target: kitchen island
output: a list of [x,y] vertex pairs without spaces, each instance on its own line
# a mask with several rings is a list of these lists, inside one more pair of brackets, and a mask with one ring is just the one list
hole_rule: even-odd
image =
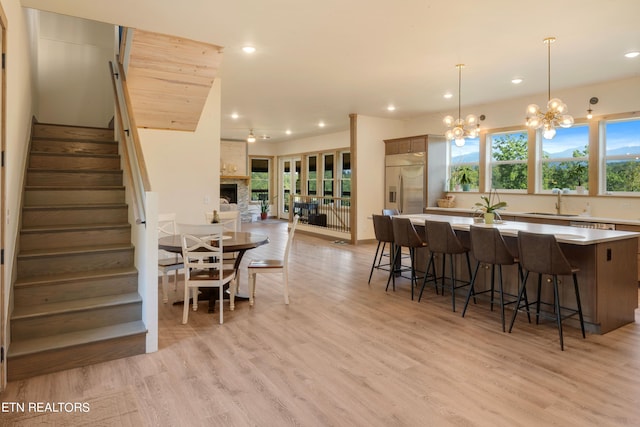
[[[621,326],[635,321],[635,310],[638,306],[638,260],[636,255],[640,233],[626,231],[590,229],[548,224],[513,221],[503,221],[494,225],[474,224],[474,218],[459,216],[423,214],[401,215],[410,218],[420,233],[424,230],[424,220],[444,221],[449,222],[464,242],[468,240],[470,226],[490,226],[498,228],[509,246],[513,248],[517,247],[517,234],[519,230],[555,235],[569,261],[580,270],[578,276],[585,326],[592,333],[604,334]],[[510,293],[516,293],[518,288],[517,268],[505,268],[505,290]],[[574,304],[573,290],[563,286],[561,298],[568,307]],[[485,283],[489,283],[487,275],[488,270],[480,271],[475,290],[484,290]],[[457,264],[457,277],[466,277],[466,267]],[[543,299],[550,301],[553,296],[549,293],[543,293]],[[537,280],[530,279],[527,286],[532,286]]]

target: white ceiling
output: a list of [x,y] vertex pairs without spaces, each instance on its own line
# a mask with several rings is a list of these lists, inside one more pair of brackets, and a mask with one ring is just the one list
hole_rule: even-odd
[[[268,134],[274,142],[349,129],[349,113],[381,117],[408,119],[425,114],[457,109],[457,63],[466,63],[462,76],[462,107],[475,105],[547,91],[547,51],[542,39],[549,36],[558,37],[551,49],[551,91],[640,75],[640,58],[626,59],[623,54],[640,48],[640,0],[484,0],[319,0],[113,0],[102,2],[79,2],[75,0],[22,0],[23,6],[184,37],[225,46],[220,76],[222,80],[222,139],[245,139],[250,127],[257,135]],[[258,51],[252,55],[243,54],[241,47],[252,44]],[[510,82],[513,77],[524,77],[524,82],[517,87]],[[449,101],[442,97],[447,90],[455,95]],[[396,112],[385,111],[388,104],[396,105]],[[316,125],[321,119],[327,124],[323,130]],[[230,117],[234,111],[241,116],[235,120]]]

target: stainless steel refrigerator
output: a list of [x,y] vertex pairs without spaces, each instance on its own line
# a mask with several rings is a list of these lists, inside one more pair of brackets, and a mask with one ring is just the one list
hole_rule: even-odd
[[400,213],[407,214],[422,213],[427,204],[427,193],[425,173],[426,171],[426,153],[408,153],[404,154],[389,155],[385,157],[386,174],[385,175],[385,209],[397,209]]

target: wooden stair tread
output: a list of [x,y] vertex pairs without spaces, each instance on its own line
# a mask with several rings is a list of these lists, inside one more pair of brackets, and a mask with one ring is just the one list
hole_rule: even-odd
[[85,142],[99,144],[104,144],[117,145],[119,141],[113,140],[106,140],[86,138],[80,138],[60,137],[38,136],[33,136],[31,140],[38,141],[53,141],[63,143],[67,142],[71,143],[80,142]]
[[43,249],[29,250],[22,251],[18,254],[18,258],[40,257],[45,256],[52,256],[66,254],[77,254],[75,253],[83,254],[89,252],[101,252],[116,251],[126,249],[131,249],[134,247],[130,244],[110,244],[106,245],[97,245],[68,248]]
[[123,173],[122,170],[106,169],[62,169],[40,168],[35,168],[31,167],[27,169],[27,173],[31,172],[44,173],[42,172],[51,173],[58,173],[89,174],[93,173],[98,174],[116,174],[118,175]]
[[78,299],[51,303],[27,305],[19,307],[15,307],[11,317],[12,322],[13,321],[46,315],[51,315],[59,313],[64,313],[82,311],[88,311],[95,308],[112,306],[142,302],[140,295],[136,292],[131,293],[109,295],[105,296]]
[[81,345],[90,342],[94,342],[147,333],[147,329],[142,321],[134,321],[110,326],[40,338],[16,341],[12,341],[8,356],[9,359],[40,352],[66,348]]
[[102,230],[130,228],[130,223],[121,223],[119,224],[93,224],[87,225],[83,224],[77,225],[49,226],[40,226],[22,227],[21,234],[39,233],[46,232],[58,232],[79,231]]
[[85,279],[86,280],[95,280],[103,278],[107,278],[117,276],[127,276],[138,273],[136,267],[122,267],[124,268],[96,270],[85,272],[81,272],[63,273],[40,276],[35,276],[24,278],[17,278],[13,286],[17,288],[20,287],[39,286],[45,284],[56,284]]
[[72,204],[50,205],[38,205],[24,206],[22,210],[61,210],[65,209],[69,210],[88,209],[94,209],[117,208],[128,208],[128,205],[125,203],[106,203],[104,204],[90,204],[76,205]]
[[85,186],[25,186],[24,189],[27,190],[35,190],[44,191],[42,190],[51,191],[62,191],[85,190],[95,191],[108,190],[123,190],[126,188],[123,186],[89,186],[83,185]]
[[94,153],[67,152],[61,152],[39,151],[33,151],[29,154],[33,155],[37,155],[53,157],[70,157],[79,158],[83,157],[90,158],[118,158],[121,156],[118,154]]

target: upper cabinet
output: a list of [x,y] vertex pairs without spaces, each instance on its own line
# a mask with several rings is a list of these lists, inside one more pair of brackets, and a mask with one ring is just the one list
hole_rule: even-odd
[[400,138],[385,140],[385,154],[389,155],[411,153],[415,153],[426,152],[428,136],[426,135],[419,136]]

